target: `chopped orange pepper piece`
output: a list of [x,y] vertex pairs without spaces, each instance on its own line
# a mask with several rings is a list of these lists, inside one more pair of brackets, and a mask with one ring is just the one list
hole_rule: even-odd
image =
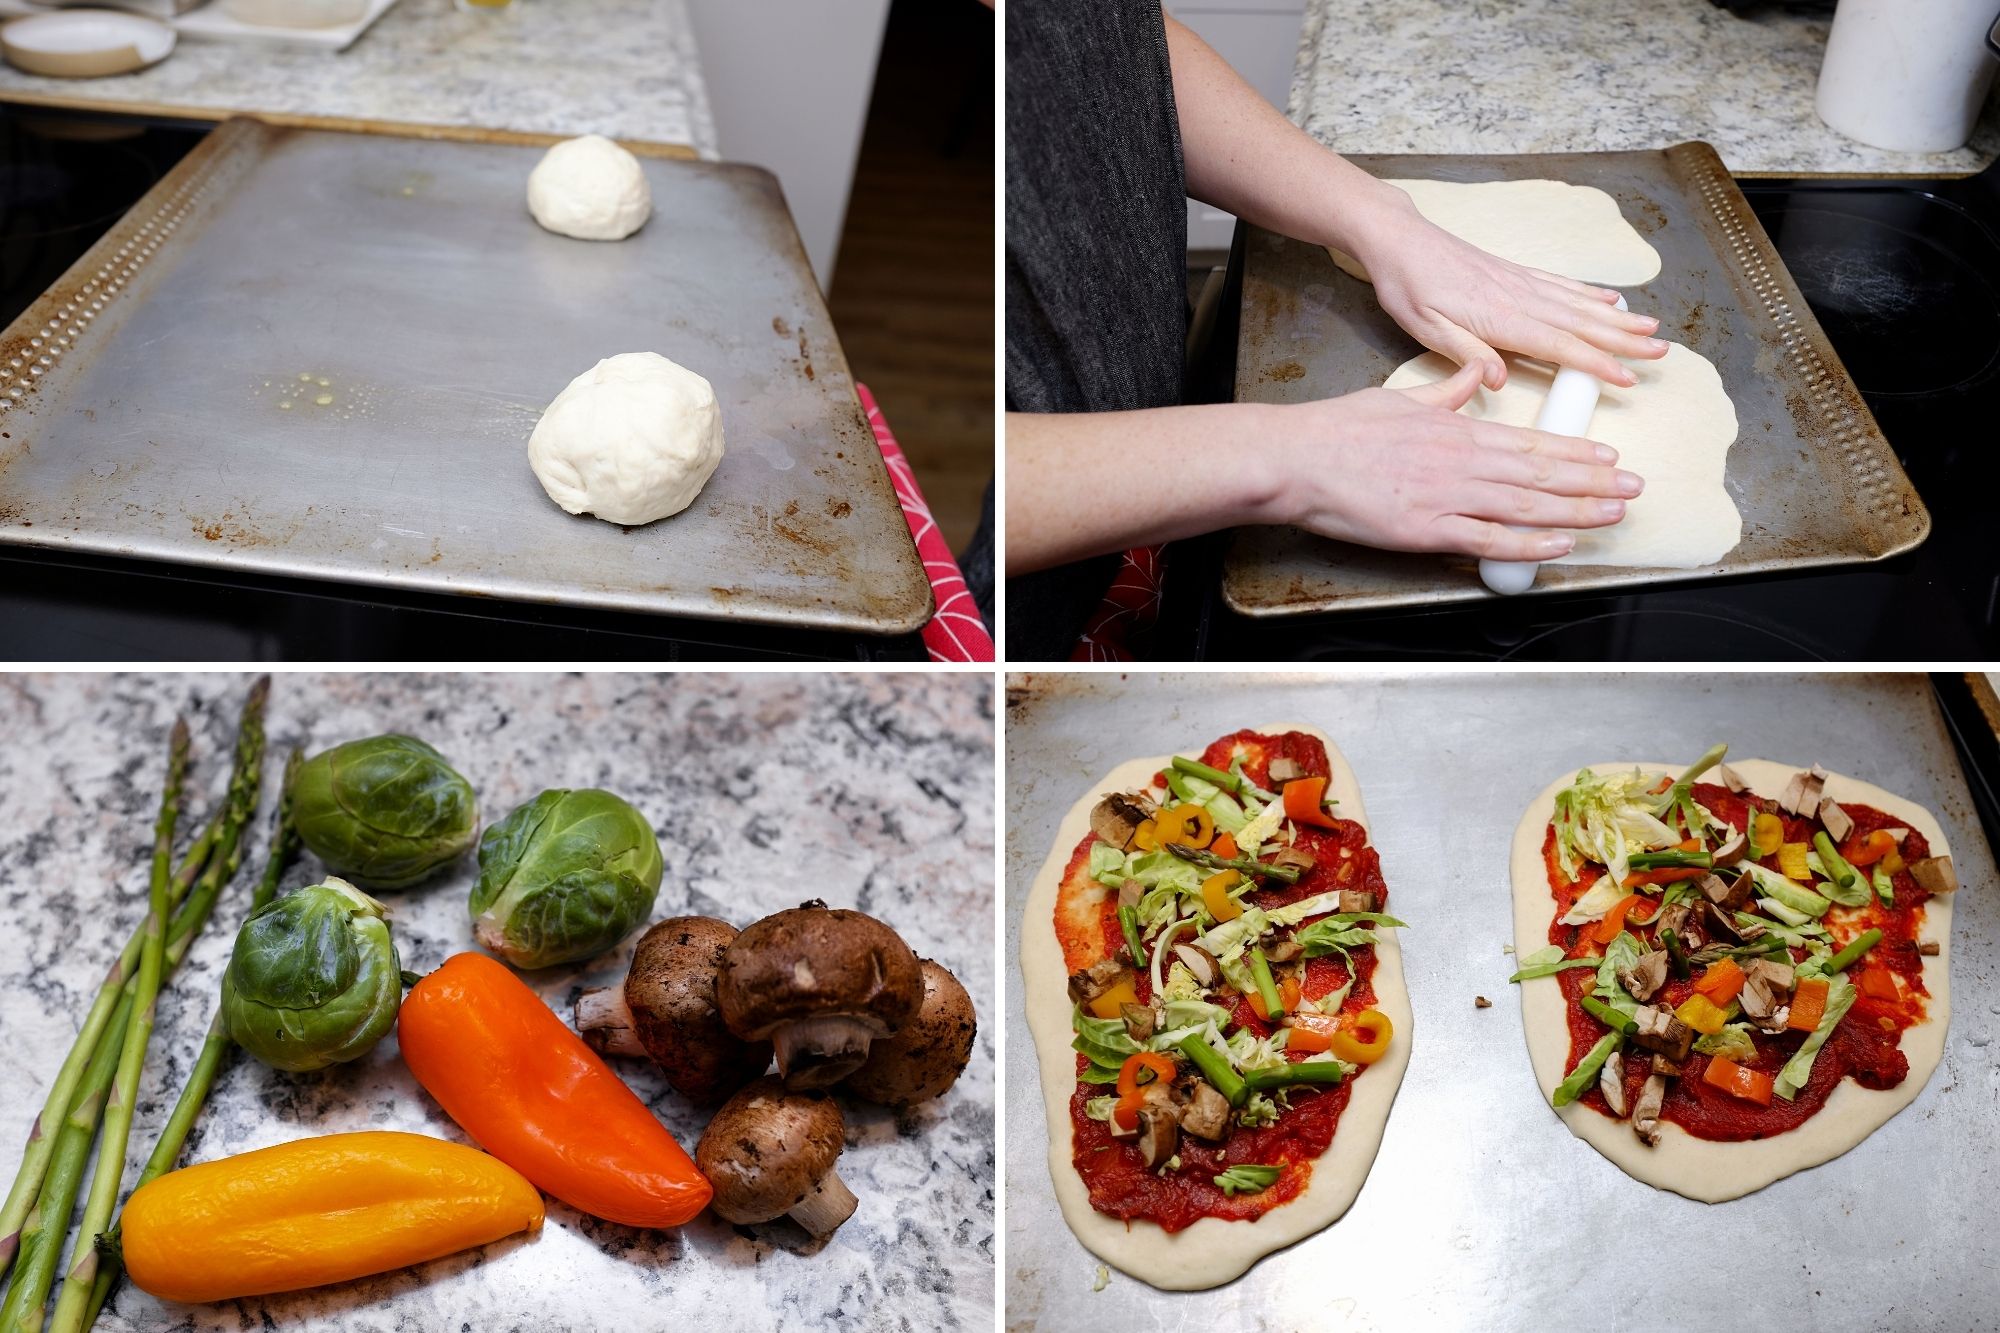
[[1338,1058],[1351,1063],[1371,1064],[1386,1054],[1394,1033],[1390,1020],[1377,1010],[1368,1008],[1345,1020],[1332,1036],[1329,1047]]
[[1762,1105],[1770,1105],[1773,1096],[1774,1082],[1772,1076],[1740,1065],[1723,1055],[1710,1058],[1702,1076],[1704,1082],[1736,1097]]
[[1654,886],[1696,879],[1712,872],[1698,867],[1667,867],[1653,870],[1631,873],[1621,885],[1629,889],[1644,886]]
[[1223,870],[1205,880],[1202,886],[1202,900],[1210,915],[1218,922],[1232,920],[1242,915],[1242,909],[1239,903],[1229,896],[1229,891],[1243,880],[1242,874],[1234,870]]
[[1209,850],[1219,857],[1226,859],[1237,859],[1241,851],[1232,834],[1225,832],[1219,832],[1212,843]]
[[[1301,991],[1297,979],[1287,976],[1278,987],[1281,1006],[1286,1013],[1294,1012],[1300,1001]],[[1270,1016],[1265,1007],[1261,994],[1253,989],[1246,997],[1252,1009],[1262,1021],[1270,1022]]]
[[1138,998],[1133,983],[1128,980],[1121,980],[1090,1001],[1088,1006],[1094,1017],[1102,1019],[1116,1019],[1122,1016],[1122,1005],[1127,1004],[1138,1004]]
[[1887,969],[1869,966],[1861,971],[1858,988],[1862,995],[1893,1002],[1900,999],[1900,993],[1894,980]]
[[1810,978],[1798,982],[1789,1010],[1788,1028],[1809,1032],[1816,1028],[1824,1014],[1830,985],[1824,978]]
[[1873,865],[1897,849],[1895,841],[1885,829],[1877,829],[1863,837],[1851,837],[1842,847],[1842,856],[1852,865],[1859,867]]
[[[1641,905],[1650,904],[1651,900],[1637,894],[1631,894],[1616,904],[1604,918],[1591,926],[1587,936],[1598,943],[1607,945],[1615,940],[1624,927],[1628,914]],[[1656,911],[1638,919],[1639,924],[1650,921]]]
[[[1177,1072],[1173,1060],[1161,1052],[1140,1052],[1127,1058],[1120,1070],[1117,1087],[1120,1099],[1113,1109],[1113,1118],[1119,1127],[1129,1131],[1138,1128],[1138,1114],[1144,1105],[1146,1088],[1156,1081],[1172,1082]],[[1153,1077],[1141,1079],[1142,1074],[1149,1072]]]
[[1182,804],[1161,811],[1154,819],[1155,837],[1160,845],[1179,845],[1199,850],[1207,848],[1213,839],[1215,831],[1212,815],[1202,806],[1191,804]]
[[1719,1006],[1725,1006],[1735,999],[1745,983],[1745,975],[1742,968],[1734,959],[1725,957],[1708,967],[1695,984],[1695,990]]
[[1329,780],[1325,777],[1305,777],[1284,784],[1282,796],[1285,815],[1296,823],[1333,829],[1338,827],[1337,822],[1322,809],[1324,796]]
[[1329,1050],[1340,1027],[1340,1021],[1337,1015],[1314,1012],[1291,1011],[1287,1020],[1290,1031],[1287,1048],[1311,1052],[1320,1052]]

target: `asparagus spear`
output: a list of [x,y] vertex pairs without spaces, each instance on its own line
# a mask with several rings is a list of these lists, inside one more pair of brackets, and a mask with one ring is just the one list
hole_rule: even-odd
[[[136,975],[117,987],[117,1006],[93,1047],[87,1068],[44,1162],[40,1193],[20,1235],[19,1265],[4,1305],[0,1305],[0,1330],[38,1333],[87,1156],[112,1079],[116,1074],[137,999],[138,981]],[[201,875],[189,890],[173,920],[162,949],[162,971],[174,971],[207,918],[222,884],[237,869],[241,828],[255,810],[263,739],[262,715],[270,679],[265,676],[253,685],[242,712],[229,790]]]
[[[174,1167],[219,1072],[234,1048],[224,1030],[218,1005],[199,1054],[173,1110],[134,1187],[135,1192]],[[268,860],[245,920],[273,901],[281,878],[299,848],[298,834],[292,820],[291,791],[294,776],[302,760],[302,752],[295,748],[288,757]],[[120,1228],[116,1226],[98,1241],[99,1263],[92,1282],[87,1312],[78,1328],[92,1328],[122,1272],[122,1255],[119,1248]],[[64,1329],[59,1306],[56,1329]]]

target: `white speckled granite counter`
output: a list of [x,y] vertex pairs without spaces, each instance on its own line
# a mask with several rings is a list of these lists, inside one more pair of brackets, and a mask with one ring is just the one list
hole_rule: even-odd
[[236,113],[260,114],[294,123],[375,122],[569,136],[594,132],[621,139],[682,146],[713,159],[717,139],[683,0],[521,0],[498,14],[459,14],[448,0],[401,0],[344,52],[183,40],[165,62],[132,75],[83,80],[37,77],[0,64],[0,100],[220,119]]
[[1309,0],[1291,94],[1290,116],[1321,141],[1344,153],[1425,154],[1503,154],[1648,149],[1696,139],[1711,143],[1731,170],[1740,173],[1967,174],[2000,157],[2000,95],[1991,99],[1968,147],[1945,154],[1914,154],[1875,149],[1846,138],[1819,121],[1812,104],[1829,20],[1766,10],[1744,20],[1697,0]]
[[[677,1231],[643,1231],[590,1219],[551,1199],[540,1236],[508,1240],[418,1267],[321,1290],[206,1306],[167,1306],[126,1285],[98,1326],[110,1330],[301,1328],[352,1330],[661,1329],[708,1323],[736,1330],[991,1328],[994,1305],[995,1158],[993,684],[990,675],[279,675],[271,692],[265,814],[241,874],[165,997],[136,1112],[133,1161],[150,1149],[209,1021],[227,952],[262,860],[276,771],[286,750],[401,729],[433,741],[477,787],[487,823],[548,785],[605,785],[654,817],[667,867],[653,918],[696,912],[747,922],[811,896],[878,915],[959,976],[974,998],[981,1029],[969,1069],[945,1096],[901,1115],[844,1097],[848,1142],[838,1170],[861,1200],[856,1215],[815,1253],[793,1223],[734,1228],[707,1214]],[[0,1161],[11,1180],[17,1149],[109,960],[143,913],[145,856],[171,717],[185,710],[196,737],[188,823],[198,823],[225,781],[229,743],[248,676],[0,675],[0,939],[0,1023],[13,1073],[0,1096]],[[240,1058],[222,1075],[183,1159],[196,1162],[315,1134],[378,1127],[469,1141],[402,1067],[393,1034],[358,1063],[292,1076]],[[385,895],[405,969],[424,972],[471,945],[465,898],[475,873],[470,858],[423,887]],[[706,1118],[642,1061],[614,1063],[691,1152]],[[566,1020],[576,990],[619,978],[630,942],[596,964],[527,977]],[[320,866],[308,854],[289,872],[286,888],[315,881]]]

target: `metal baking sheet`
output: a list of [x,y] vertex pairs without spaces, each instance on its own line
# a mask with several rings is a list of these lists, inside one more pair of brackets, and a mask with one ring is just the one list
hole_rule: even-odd
[[[2000,1248],[1988,1206],[2000,1184],[2000,1043],[2000,882],[1926,679],[1922,675],[1345,673],[1012,676],[1007,711],[1006,1222],[1009,1329],[1548,1329],[1553,1326],[1648,1330],[1662,1326],[1659,1307],[1589,1285],[1634,1236],[1645,1254],[1729,1255],[1741,1270],[1728,1280],[1671,1282],[1672,1326],[1841,1330],[1993,1327]],[[1355,767],[1398,916],[1415,1029],[1412,1058],[1370,1176],[1346,1217],[1210,1293],[1162,1293],[1112,1270],[1100,1291],[1097,1261],[1070,1234],[1053,1199],[1040,1080],[1021,1000],[1019,954],[1026,893],[1066,809],[1118,761],[1206,743],[1237,728],[1285,719],[1323,726]],[[1941,819],[1962,878],[1953,913],[1953,1007],[1944,1059],[1916,1101],[1848,1154],[1728,1204],[1702,1205],[1634,1181],[1571,1133],[1542,1100],[1529,1063],[1512,973],[1509,843],[1522,811],[1548,781],[1586,762],[1696,753],[1717,738],[1741,755],[1826,764],[1922,803]]]
[[[1353,161],[1378,177],[1477,181],[1548,178],[1604,189],[1662,257],[1662,273],[1650,284],[1627,290],[1634,309],[1660,317],[1662,337],[1684,344],[1714,362],[1737,410],[1741,432],[1728,457],[1726,485],[1743,518],[1743,539],[1718,565],[1694,570],[1552,564],[1543,566],[1533,593],[1621,589],[1650,584],[1835,566],[1878,560],[1916,547],[1930,531],[1929,514],[1742,194],[1709,144],[1693,142],[1658,151],[1514,156],[1356,156]],[[1236,386],[1237,400],[1288,403],[1339,395],[1379,384],[1402,362],[1424,351],[1379,308],[1368,285],[1339,271],[1323,249],[1250,227],[1247,232]],[[1380,552],[1284,527],[1238,530],[1225,560],[1224,599],[1241,615],[1271,616],[1440,604],[1490,598],[1469,558]]]
[[[541,148],[278,128],[244,118],[221,125],[0,338],[0,543],[423,591],[866,633],[908,633],[929,618],[932,593],[776,179],[756,168],[644,158],[655,213],[642,231],[617,244],[576,241],[544,232],[525,212],[525,181]],[[559,510],[526,466],[525,442],[545,406],[573,378],[607,355],[652,349],[707,376],[721,401],[727,456],[690,509],[631,530]]]

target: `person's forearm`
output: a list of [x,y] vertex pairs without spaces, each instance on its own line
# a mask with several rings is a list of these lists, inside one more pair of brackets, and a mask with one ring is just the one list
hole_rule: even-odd
[[1082,414],[1009,414],[1006,425],[1006,562],[1009,575],[1023,574],[1081,558],[1188,537],[1235,524],[1281,522],[1282,487],[1276,484],[1261,444],[1273,436],[1278,415],[1294,409],[1260,404],[1222,404]]
[[1398,226],[1412,210],[1404,193],[1383,184],[1312,139],[1255,91],[1201,38],[1168,15],[1166,29],[1189,195],[1266,228],[1317,245],[1331,245],[1353,254],[1365,254],[1373,233]]

